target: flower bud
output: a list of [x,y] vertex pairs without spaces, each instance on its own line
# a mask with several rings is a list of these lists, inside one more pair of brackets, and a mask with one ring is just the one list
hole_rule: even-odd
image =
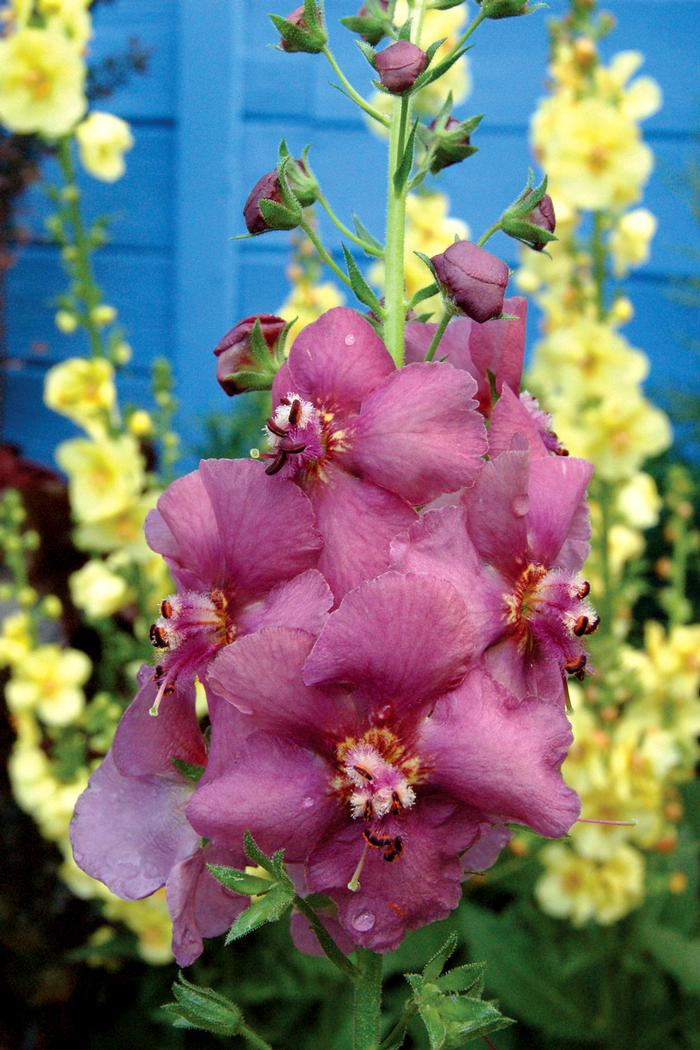
[[[276,353],[277,344],[287,324],[282,318],[272,315],[254,315],[239,322],[227,332],[214,349],[217,359],[217,380],[226,394],[232,396],[253,389],[264,389],[277,372]],[[262,342],[254,340],[253,333],[256,323]],[[264,356],[260,361],[261,351]]]
[[376,46],[387,34],[389,23],[387,16],[389,0],[369,0],[363,4],[356,15],[341,19],[341,23],[352,32],[356,32],[371,46]]
[[552,199],[546,194],[547,184],[546,176],[538,186],[533,186],[533,176],[531,171],[526,186],[517,199],[506,209],[501,218],[501,227],[505,233],[539,252],[551,241],[556,240],[554,233],[556,219]]
[[382,85],[389,92],[395,94],[403,94],[410,90],[426,67],[428,60],[426,53],[409,41],[399,40],[375,55],[374,63]]
[[466,121],[460,121],[450,115],[445,122],[438,117],[430,124],[430,128],[435,134],[430,170],[433,175],[447,167],[460,162],[477,152],[477,148],[471,145],[470,136],[481,121],[481,116],[473,118]]
[[477,0],[480,2],[483,15],[487,18],[496,20],[511,17],[516,17],[532,13],[539,8],[546,5],[540,3],[530,6],[528,0]]
[[253,188],[244,206],[243,213],[247,229],[251,235],[256,236],[272,230],[283,229],[292,229],[298,226],[301,219],[301,205],[290,195],[283,204],[284,193],[279,173],[275,170],[261,177]]
[[470,317],[477,322],[482,323],[502,313],[504,295],[510,272],[505,263],[484,249],[468,241],[456,241],[443,253],[432,258],[432,264],[436,278],[440,284],[444,295],[457,311]]
[[[546,194],[530,213],[526,217],[526,221],[530,224],[544,230],[550,234],[554,232],[556,225],[556,218],[552,198]],[[548,242],[547,240],[531,242],[531,246],[536,250],[542,250]]]
[[281,37],[280,45],[281,49],[289,53],[316,53],[321,52],[327,41],[327,37],[322,22],[320,9],[313,3],[307,2],[297,7],[285,18],[274,15],[270,16]]

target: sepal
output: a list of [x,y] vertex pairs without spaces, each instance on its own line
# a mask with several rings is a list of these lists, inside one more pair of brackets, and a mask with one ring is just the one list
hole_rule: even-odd
[[244,838],[245,852],[254,863],[267,872],[270,878],[261,877],[232,868],[209,866],[210,873],[226,887],[234,892],[249,895],[251,886],[254,894],[250,906],[239,915],[228,932],[225,943],[229,944],[268,923],[276,922],[291,906],[295,898],[295,889],[283,863],[283,850],[278,851],[269,858],[258,846],[247,831]]
[[526,186],[518,197],[504,212],[500,220],[502,230],[508,235],[540,252],[549,243],[557,239],[554,234],[555,222],[554,212],[551,200],[546,194],[548,181],[546,174],[538,186],[533,186],[534,176],[530,169]]
[[486,18],[497,20],[505,18],[522,16],[534,13],[538,9],[547,7],[548,5],[544,3],[536,3],[532,4],[527,0],[477,0],[480,4],[482,12]]
[[314,0],[305,0],[302,8],[298,8],[290,15],[286,17],[275,15],[269,16],[281,38],[280,48],[286,52],[297,53],[320,53],[327,43],[327,35],[324,27],[322,6]]
[[209,988],[199,986],[189,981],[180,973],[179,980],[172,985],[172,993],[175,1001],[162,1007],[175,1027],[181,1028],[203,1030],[219,1036],[233,1036],[238,1034],[243,1019],[240,1010],[231,1000]]

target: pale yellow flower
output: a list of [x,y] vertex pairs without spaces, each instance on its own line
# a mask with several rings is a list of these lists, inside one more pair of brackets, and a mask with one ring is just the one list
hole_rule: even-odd
[[291,320],[296,317],[296,320],[290,329],[285,348],[288,354],[295,339],[306,326],[316,320],[324,313],[333,308],[344,304],[345,297],[332,282],[325,282],[316,284],[302,277],[298,282],[294,283],[287,299],[279,309],[278,314]]
[[7,702],[11,710],[35,710],[41,719],[49,725],[66,725],[75,719],[84,709],[85,699],[82,687],[90,676],[92,666],[88,657],[81,651],[50,644],[37,647],[28,659],[15,669],[6,689]]
[[86,171],[105,182],[115,182],[120,179],[126,170],[124,155],[134,146],[134,138],[126,121],[109,113],[92,112],[78,127],[76,134],[82,164]]
[[57,138],[68,133],[83,114],[87,104],[84,90],[85,64],[76,47],[62,32],[51,29],[26,27],[0,41],[0,121],[13,131],[20,133],[37,133],[49,138]]
[[137,901],[123,901],[112,898],[105,904],[104,915],[114,921],[122,921],[138,938],[138,950],[143,959],[152,965],[163,965],[172,961],[171,939],[172,935],[172,923],[168,912],[164,889],[160,890],[143,900]]
[[53,367],[46,375],[44,390],[44,400],[47,407],[71,419],[90,433],[104,432],[116,402],[116,394],[113,366],[105,359],[72,358]]
[[632,347],[624,337],[596,319],[581,317],[551,332],[539,346],[537,362],[532,376],[545,390],[553,392],[576,404],[589,399],[605,398],[610,391],[636,387],[646,377],[649,367],[648,358],[640,351]]
[[46,23],[50,28],[63,31],[78,46],[82,48],[90,38],[92,31],[91,18],[89,12],[90,0],[38,0],[38,11],[46,19]]
[[26,611],[19,611],[5,616],[0,627],[0,666],[19,664],[28,657],[32,645],[31,624],[29,616]]
[[535,896],[542,910],[555,917],[569,919],[576,928],[592,920],[602,925],[609,925],[618,921],[640,904],[644,896],[645,865],[643,856],[631,846],[621,845],[614,855],[606,861],[600,862],[581,857],[575,851],[560,843],[547,845],[539,854],[546,871],[535,886]]
[[[92,521],[81,521],[73,537],[78,548],[93,553],[121,552],[133,561],[141,563],[150,561],[155,557],[145,542],[143,529],[146,516],[156,503],[159,493],[150,492],[133,500],[123,510],[112,515]],[[159,591],[161,597],[166,591]]]
[[135,439],[128,434],[113,439],[101,438],[93,441],[82,439],[72,439],[64,442],[56,449],[56,461],[69,477],[69,491],[72,510],[77,520],[83,524],[91,524],[115,517],[134,507],[144,486],[143,462]]
[[127,604],[130,599],[129,587],[123,577],[111,571],[103,561],[94,559],[89,561],[79,570],[72,574],[69,581],[72,599],[75,606],[93,618],[109,617]]
[[655,480],[648,473],[638,472],[617,491],[615,501],[615,509],[626,521],[630,525],[638,529],[649,529],[658,523],[662,502]]
[[638,208],[624,214],[616,223],[610,237],[610,247],[615,275],[619,277],[626,275],[630,269],[641,266],[649,259],[650,245],[657,228],[657,219],[648,209]]

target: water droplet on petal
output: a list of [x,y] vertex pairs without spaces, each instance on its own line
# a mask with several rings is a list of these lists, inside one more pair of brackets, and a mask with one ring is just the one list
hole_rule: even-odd
[[311,809],[314,805],[315,801],[313,797],[309,796],[304,798],[301,805],[303,809]]
[[390,719],[393,713],[393,706],[390,704],[386,704],[377,710],[377,719],[380,721],[386,721]]
[[346,346],[351,346],[355,344],[356,338],[354,334],[347,334],[344,340]]
[[529,508],[529,500],[527,496],[518,496],[513,499],[512,508],[514,514],[519,517],[525,516],[528,512]]
[[375,914],[369,911],[361,911],[351,920],[351,924],[354,929],[359,932],[367,932],[371,930],[375,923]]

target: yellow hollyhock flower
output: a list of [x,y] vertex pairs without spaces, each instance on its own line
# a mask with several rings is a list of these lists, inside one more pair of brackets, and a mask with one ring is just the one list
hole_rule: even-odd
[[155,557],[145,542],[143,528],[146,516],[156,503],[159,492],[149,492],[136,499],[122,510],[113,515],[92,521],[81,521],[74,535],[74,540],[77,548],[93,553],[103,553],[118,552],[126,556],[129,560],[141,563],[147,562]]
[[104,359],[92,359],[72,358],[53,367],[46,375],[44,390],[44,400],[47,407],[71,419],[89,432],[103,432],[116,403],[116,394],[113,365]]
[[114,439],[100,438],[93,441],[82,439],[72,439],[64,442],[56,449],[56,461],[69,477],[69,491],[72,510],[79,522],[89,524],[116,516],[131,508],[137,500],[144,485],[143,463],[136,440],[128,434]]
[[37,133],[49,138],[57,138],[68,133],[84,113],[87,103],[85,93],[85,64],[75,45],[61,32],[54,29],[26,27],[0,41],[0,121],[13,131],[19,133]]
[[96,558],[87,562],[82,568],[71,575],[69,582],[72,600],[76,607],[91,617],[96,618],[109,617],[127,604],[130,599],[129,587],[123,577],[111,571],[105,563]]
[[617,491],[615,501],[615,510],[622,515],[630,526],[640,529],[649,529],[658,523],[662,502],[655,480],[648,473],[638,472]]
[[128,123],[120,118],[108,113],[93,111],[79,125],[76,132],[80,158],[85,169],[93,176],[103,181],[114,182],[124,175],[126,168],[124,156],[134,145],[134,140]]
[[38,0],[38,9],[40,14],[44,16],[47,25],[53,29],[60,29],[80,47],[84,47],[92,34],[92,26],[89,11],[91,0]]
[[6,688],[6,698],[11,711],[34,710],[45,723],[56,726],[66,725],[75,719],[84,709],[85,699],[82,687],[89,678],[92,668],[91,661],[82,651],[47,644],[36,648],[28,659],[15,669],[12,677]]

